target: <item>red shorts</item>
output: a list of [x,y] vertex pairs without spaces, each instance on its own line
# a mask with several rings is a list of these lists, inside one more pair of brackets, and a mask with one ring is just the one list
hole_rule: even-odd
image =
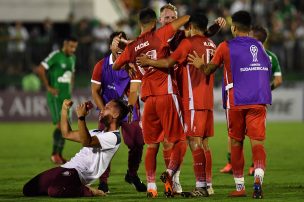
[[212,137],[214,134],[214,126],[213,111],[209,110],[187,110],[185,111],[184,112],[184,116],[185,124],[184,126],[186,135],[188,136],[199,137]]
[[153,96],[149,96],[145,101],[144,105],[144,109],[142,119],[142,123],[144,140],[146,144],[150,144],[162,142],[165,140],[173,143],[181,140],[185,140],[185,137],[182,122],[183,124],[182,116],[179,103],[179,97],[171,94],[169,95]]
[[235,109],[228,109],[226,110],[226,114],[228,129],[228,135],[232,138],[238,141],[240,141],[244,140],[246,134],[250,139],[256,140],[260,140],[261,141],[265,139],[266,119],[266,106],[262,106],[260,107],[253,108]]

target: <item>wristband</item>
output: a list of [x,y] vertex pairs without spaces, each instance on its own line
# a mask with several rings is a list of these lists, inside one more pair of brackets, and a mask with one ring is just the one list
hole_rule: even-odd
[[77,120],[85,121],[85,116],[81,116],[77,118],[79,119]]

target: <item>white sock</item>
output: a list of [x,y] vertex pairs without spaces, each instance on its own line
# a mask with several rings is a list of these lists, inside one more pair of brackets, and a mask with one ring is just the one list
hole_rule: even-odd
[[173,174],[173,170],[169,169],[165,170],[168,172],[169,176],[172,176]]
[[180,175],[180,170],[176,171],[176,172],[173,176],[172,180],[177,183],[181,182],[180,181],[179,179]]
[[236,186],[236,190],[238,191],[245,190],[244,179],[244,177],[240,177],[242,178],[234,178],[234,179]]
[[196,188],[203,188],[201,187],[205,188],[206,186],[206,182],[198,181],[196,181]]
[[207,187],[212,187],[212,183],[207,183]]
[[157,190],[157,187],[155,182],[151,183],[148,183],[147,186],[147,190],[151,189],[156,190]]
[[255,180],[257,178],[261,179],[260,180],[261,185],[263,182],[264,174],[264,170],[260,168],[256,168],[254,172],[254,176]]

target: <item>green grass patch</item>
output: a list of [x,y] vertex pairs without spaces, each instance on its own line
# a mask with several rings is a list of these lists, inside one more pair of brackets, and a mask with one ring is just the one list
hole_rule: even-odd
[[[57,199],[46,197],[27,198],[22,195],[22,187],[28,180],[37,174],[47,169],[54,167],[50,160],[53,126],[48,123],[1,123],[0,126],[0,193],[0,201],[101,201],[147,201],[145,193],[139,193],[130,185],[125,182],[124,178],[127,168],[127,148],[123,143],[112,161],[111,174],[109,181],[109,187],[111,192],[107,197],[99,198]],[[266,142],[267,156],[267,168],[264,181],[264,193],[265,197],[264,201],[304,201],[304,162],[303,157],[304,127],[303,123],[280,123],[267,123],[267,138]],[[213,158],[213,185],[215,192],[214,196],[207,198],[186,199],[178,197],[171,199],[167,199],[162,195],[163,187],[159,180],[157,181],[159,196],[155,201],[197,201],[201,200],[216,201],[251,201],[251,190],[253,181],[253,177],[245,175],[246,187],[249,196],[245,198],[233,199],[227,197],[228,193],[234,189],[234,184],[233,177],[228,174],[222,174],[218,172],[223,167],[226,162],[227,139],[226,126],[224,123],[215,123],[215,137],[210,140]],[[181,181],[184,190],[189,191],[193,189],[195,184],[195,180],[192,167],[192,156],[188,148],[181,171]],[[68,158],[72,157],[81,148],[80,144],[67,141],[64,151],[64,156]],[[245,172],[246,174],[251,163],[251,155],[249,141],[246,139],[245,150],[245,157],[246,161]],[[161,148],[158,155],[157,170],[157,177],[165,169]],[[139,175],[145,182],[144,161],[143,161],[140,168]],[[92,129],[98,124],[94,123],[90,123],[88,127]]]

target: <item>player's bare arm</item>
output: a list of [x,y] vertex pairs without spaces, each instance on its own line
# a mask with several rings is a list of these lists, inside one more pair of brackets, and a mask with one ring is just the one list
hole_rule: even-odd
[[38,67],[37,69],[36,67],[36,72],[40,78],[45,87],[47,91],[51,93],[53,96],[57,96],[58,94],[58,89],[56,89],[50,86],[46,75],[46,71],[44,67],[42,67],[44,66],[40,64]]
[[189,21],[190,17],[190,15],[185,15],[181,17],[180,17],[175,20],[171,22],[171,24],[173,28],[173,30],[177,31],[177,30]]
[[103,110],[105,105],[104,104],[104,103],[100,94],[100,93],[102,89],[102,85],[100,84],[95,83],[91,83],[91,91],[93,99],[98,108],[98,109]]
[[73,90],[75,81],[75,73],[72,73],[71,82],[71,90]]
[[148,57],[147,55],[143,54],[142,55],[136,58],[136,63],[143,67],[147,67],[152,66],[158,68],[167,68],[172,67],[175,63],[176,65],[176,61],[171,58],[170,57],[157,60],[153,60]]
[[130,85],[130,92],[128,98],[128,105],[136,106],[134,105],[137,103],[139,90],[141,85],[141,81],[133,80],[131,80]]
[[214,25],[213,23],[204,34],[206,37],[210,37],[213,36],[219,32],[226,24],[226,20],[224,18],[220,17],[219,17],[214,21]]
[[97,137],[95,136],[91,136],[88,129],[86,125],[85,117],[86,117],[89,111],[87,110],[86,103],[82,103],[77,106],[76,111],[78,119],[78,124],[79,132],[78,130],[80,142],[84,147],[99,147],[101,146],[99,141]]
[[60,122],[61,126],[61,131],[64,138],[72,141],[79,142],[80,142],[79,136],[79,132],[76,130],[77,131],[73,131],[70,125],[68,118],[68,112],[72,106],[73,104],[73,102],[71,100],[67,99],[65,99],[62,106],[61,114],[61,118]]
[[[68,110],[72,107],[73,103],[70,99],[65,99],[62,106],[61,115],[61,123],[60,121],[62,134],[64,138],[72,141],[82,143],[83,146],[93,147],[96,146],[100,146],[99,140],[95,136],[91,137],[88,130],[86,126],[85,119],[82,118],[78,119],[78,124],[79,130],[72,130],[68,118]],[[79,117],[84,117],[87,115],[87,111],[84,116],[83,116],[81,112],[81,116],[80,116],[77,111],[77,116]],[[82,104],[78,106],[84,106],[85,109],[85,103]],[[90,139],[89,141],[87,140]]]
[[128,122],[130,123],[132,121],[133,115],[133,109],[136,104],[138,100],[138,97],[141,84],[141,81],[137,80],[131,80],[130,85],[130,92],[128,98],[128,109],[129,107]]
[[197,68],[200,69],[205,73],[203,74],[209,75],[216,71],[216,70],[218,67],[218,65],[216,64],[210,64],[212,63],[206,64],[204,54],[203,54],[201,58],[194,50],[193,54],[190,53],[188,56],[188,64],[192,65]]
[[283,81],[282,76],[274,76],[274,78],[272,82],[271,83],[271,90],[273,90],[280,86],[281,85]]

